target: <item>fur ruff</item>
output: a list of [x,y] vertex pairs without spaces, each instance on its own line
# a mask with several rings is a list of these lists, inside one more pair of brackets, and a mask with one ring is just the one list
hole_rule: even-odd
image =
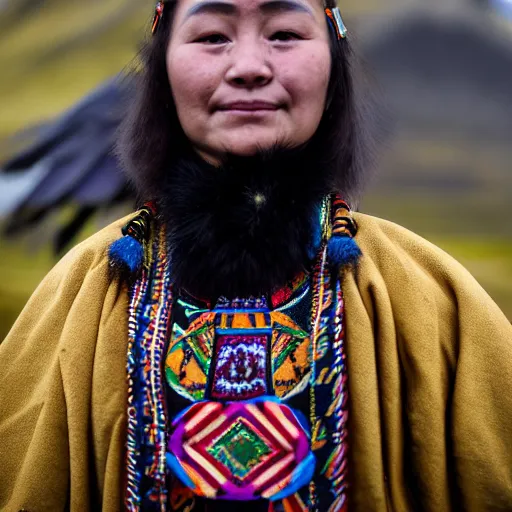
[[289,282],[301,271],[310,269],[311,245],[315,243],[315,225],[318,221],[317,211],[322,199],[332,188],[332,173],[326,163],[319,162],[312,147],[306,147],[291,149],[274,148],[249,157],[229,156],[221,167],[215,167],[196,156],[181,159],[160,182],[156,199],[160,218],[167,225],[173,284],[197,297],[215,301],[220,295],[229,298],[266,295]]

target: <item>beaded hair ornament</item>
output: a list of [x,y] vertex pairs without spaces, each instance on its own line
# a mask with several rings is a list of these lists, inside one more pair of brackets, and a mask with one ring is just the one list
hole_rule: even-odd
[[[324,6],[325,13],[328,18],[329,22],[334,29],[338,40],[345,39],[347,35],[347,30],[342,18],[340,11],[334,0],[324,0]],[[155,34],[161,21],[163,18],[165,1],[160,1],[156,3],[155,12],[152,24],[152,34]]]

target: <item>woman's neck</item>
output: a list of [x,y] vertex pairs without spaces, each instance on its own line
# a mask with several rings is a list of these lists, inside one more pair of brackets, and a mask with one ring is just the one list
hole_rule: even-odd
[[167,226],[172,278],[176,286],[185,288],[194,295],[214,300],[220,296],[231,298],[265,295],[284,285],[301,272],[308,269],[314,236],[314,226],[318,221],[317,210],[323,198],[331,189],[331,175],[308,148],[290,150],[276,149],[250,157],[230,156],[217,168],[196,155],[181,159],[169,171],[159,188],[160,192],[156,199],[161,218]]

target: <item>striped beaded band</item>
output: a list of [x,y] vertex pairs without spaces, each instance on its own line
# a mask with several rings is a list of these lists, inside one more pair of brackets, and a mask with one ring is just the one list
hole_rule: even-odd
[[333,210],[332,231],[333,236],[340,235],[344,235],[354,237],[357,232],[357,225],[354,219],[351,215],[351,211],[349,205],[344,201],[338,198],[334,198],[332,206]]
[[161,360],[167,337],[167,330],[172,301],[172,295],[164,228],[151,230],[147,225],[150,238],[146,246],[148,264],[141,269],[139,278],[130,289],[130,297],[128,331],[127,381],[128,387],[128,414],[126,448],[126,467],[125,510],[129,512],[138,512],[142,510],[166,510],[167,498],[166,473],[166,429],[167,421],[164,403],[164,393],[161,369]]

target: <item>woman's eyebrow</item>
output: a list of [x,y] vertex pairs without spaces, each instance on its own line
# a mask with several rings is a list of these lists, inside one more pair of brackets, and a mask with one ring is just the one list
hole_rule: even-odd
[[206,0],[198,3],[189,8],[184,17],[183,21],[184,21],[192,16],[202,14],[215,14],[234,15],[238,13],[239,11],[237,7],[234,4],[226,2],[213,0]]
[[[192,16],[203,14],[211,14],[234,15],[239,14],[239,8],[233,3],[215,0],[206,0],[196,4],[189,8],[184,17],[183,22]],[[270,0],[259,5],[259,10],[265,14],[280,12],[303,12],[313,16],[313,13],[310,8],[301,2],[294,0]]]
[[270,0],[263,3],[258,7],[264,13],[287,12],[303,12],[309,14],[313,16],[312,10],[306,5],[300,2],[293,0]]

